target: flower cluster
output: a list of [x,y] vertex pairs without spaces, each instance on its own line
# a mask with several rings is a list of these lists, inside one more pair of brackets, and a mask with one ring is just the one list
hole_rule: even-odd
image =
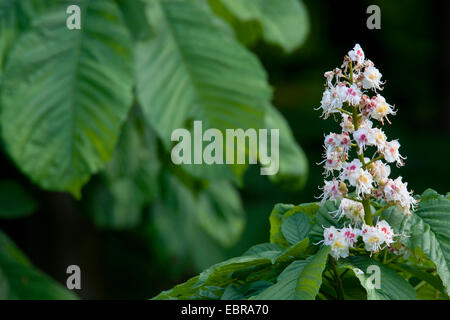
[[[321,201],[340,201],[336,216],[340,219],[344,217],[350,222],[348,227],[338,230],[333,227],[324,229],[324,243],[332,247],[332,255],[336,258],[348,256],[349,249],[355,246],[357,240],[361,237],[367,251],[376,252],[393,243],[394,234],[387,221],[378,221],[374,227],[371,205],[377,205],[384,209],[390,206],[398,206],[407,217],[415,207],[417,202],[400,176],[394,180],[390,178],[391,169],[388,163],[395,163],[399,167],[404,165],[404,158],[399,154],[400,143],[396,140],[388,140],[383,130],[375,125],[374,121],[381,124],[390,123],[388,116],[395,115],[397,110],[378,92],[383,90],[384,83],[381,79],[382,75],[373,62],[367,59],[360,45],[356,45],[345,57],[341,67],[325,73],[326,87],[319,108],[322,112],[322,116],[325,120],[331,115],[335,118],[339,115],[341,133],[329,133],[324,139],[324,159],[321,163],[325,169],[324,176],[331,177],[322,188]],[[374,152],[369,159],[363,155],[371,146]],[[352,150],[356,151],[354,160],[349,158]]]

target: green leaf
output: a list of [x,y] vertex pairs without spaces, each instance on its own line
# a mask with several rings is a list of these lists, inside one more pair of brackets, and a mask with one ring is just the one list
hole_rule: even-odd
[[304,255],[306,254],[307,250],[309,247],[309,238],[306,238],[301,241],[289,247],[282,252],[278,253],[276,256],[272,258],[273,263],[278,263],[283,262],[290,261],[294,258],[305,258]]
[[197,287],[200,286],[209,285],[225,287],[229,284],[233,282],[232,274],[237,271],[240,271],[257,266],[259,267],[264,266],[269,266],[273,263],[270,259],[262,257],[255,255],[257,256],[245,256],[232,258],[223,262],[214,265],[206,270],[200,274],[199,281],[196,285]]
[[142,221],[142,212],[145,206],[157,198],[159,191],[158,181],[157,177],[160,169],[160,164],[156,148],[157,142],[156,137],[143,120],[133,113],[124,126],[118,143],[112,158],[107,164],[99,179],[94,179],[85,189],[83,200],[87,212],[93,221],[98,227],[112,229],[127,229],[135,227]]
[[278,244],[284,247],[289,247],[290,243],[286,240],[282,232],[281,226],[284,220],[300,212],[306,214],[309,218],[313,219],[319,207],[316,203],[307,203],[296,206],[288,204],[276,204],[270,215],[269,219],[270,223],[270,242]]
[[337,228],[343,228],[343,223],[338,221],[335,217],[335,211],[339,208],[339,203],[335,203],[331,201],[327,201],[326,203],[320,206],[314,219],[314,224],[311,229],[309,233],[309,238],[310,236],[311,241],[315,243],[323,239],[323,232],[324,228],[329,228],[327,227],[333,226]]
[[409,273],[413,276],[421,280],[425,281],[436,289],[443,293],[444,294],[446,294],[445,289],[442,282],[440,278],[429,273],[418,269],[416,267],[401,263],[396,264],[392,265],[393,264],[389,265],[394,269],[398,269],[397,268],[401,271],[405,271]]
[[198,282],[199,276],[197,276],[190,279],[184,283],[180,284],[169,290],[164,291],[151,299],[154,300],[169,300],[184,299],[188,299],[192,298],[196,291],[191,288]]
[[250,299],[263,300],[286,300],[290,299],[303,300],[313,300],[319,291],[322,281],[322,273],[325,268],[328,255],[330,248],[327,246],[323,246],[315,255],[303,260],[294,261],[281,273],[277,279],[277,283],[263,291],[257,295],[251,297]]
[[32,266],[28,260],[23,254],[5,234],[0,231],[0,299],[42,300],[53,299],[76,299],[76,296],[64,288],[59,284]]
[[302,1],[296,0],[285,0],[281,1],[265,0],[219,0],[226,6],[228,10],[242,22],[248,22],[255,21],[259,23],[262,29],[262,33],[263,37],[266,42],[276,44],[280,46],[287,52],[291,52],[298,47],[304,42],[309,31],[309,19],[307,11]]
[[216,181],[208,186],[207,190],[200,192],[199,199],[200,204],[197,211],[197,217],[200,224],[205,230],[223,246],[230,246],[238,241],[243,231],[245,224],[245,216],[240,197],[237,191],[231,183],[224,181]]
[[285,239],[281,231],[281,226],[283,219],[284,214],[294,207],[294,205],[288,204],[276,204],[273,209],[271,213],[269,218],[270,224],[270,242],[285,247],[289,246],[289,242]]
[[246,251],[243,255],[243,256],[252,255],[257,255],[266,252],[271,252],[278,253],[285,249],[284,248],[274,243],[261,243],[263,244],[258,244],[253,246]]
[[229,285],[225,290],[220,300],[244,300],[252,296],[257,294],[272,285],[273,283],[263,280],[259,280],[248,284],[244,284],[239,286]]
[[[170,1],[149,0],[147,12],[149,21],[156,35],[148,41],[142,41],[137,48],[137,94],[147,119],[159,134],[167,150],[172,149],[171,135],[174,129],[185,128],[192,131],[193,120],[202,120],[202,129],[217,128],[224,134],[226,129],[242,128],[244,130],[251,128],[257,129],[264,126],[265,110],[272,95],[265,72],[257,58],[237,42],[210,11],[204,5],[190,1]],[[239,169],[225,165],[193,165],[183,165],[195,177],[231,179],[242,174]]]
[[279,170],[277,174],[268,176],[270,180],[281,185],[284,188],[290,190],[300,190],[305,185],[308,174],[308,161],[302,149],[300,148],[292,134],[291,130],[287,122],[278,110],[274,107],[270,106],[267,111],[265,123],[268,129],[279,129]]
[[[393,270],[387,266],[380,263],[375,260],[365,256],[353,256],[340,261],[341,265],[352,270],[359,279],[361,284],[367,290],[367,300],[411,300],[416,299],[416,293],[413,287],[404,279]],[[367,272],[368,266],[378,266],[380,270],[380,287],[376,288],[373,284],[371,278],[372,274]],[[356,268],[363,272],[362,274],[358,273],[352,269]]]
[[421,248],[428,258],[436,265],[437,271],[446,289],[447,294],[450,294],[450,201],[444,197],[431,196],[427,189],[423,199],[419,203],[418,209],[409,217],[406,216],[393,207],[383,212],[383,216],[394,229],[398,233],[408,235],[401,238],[402,243],[414,252],[416,247]]
[[195,270],[200,271],[217,262],[225,259],[222,247],[199,223],[198,212],[200,206],[198,193],[190,188],[177,176],[163,168],[159,182],[161,195],[157,201],[153,204],[151,217],[151,221],[148,227],[152,237],[152,241],[155,245],[155,249],[161,248],[159,243],[164,243],[165,245],[161,253],[168,256],[168,265],[175,259],[180,260],[188,260],[192,263]]
[[15,218],[20,218],[32,214],[36,210],[38,205],[36,200],[22,185],[15,181],[11,180],[0,180],[0,218],[8,219]]
[[421,300],[449,300],[449,297],[445,294],[443,294],[432,286],[428,284],[423,285],[425,286],[420,287],[417,291],[417,298]]
[[18,13],[20,9],[19,5],[19,1],[15,0],[9,0],[5,1],[1,1],[0,4],[0,62],[0,78],[2,73],[3,64],[7,53],[13,41],[16,37],[18,32]]
[[306,238],[308,234],[311,227],[311,220],[306,214],[298,213],[284,220],[281,226],[282,233],[285,238],[290,244],[294,244],[299,242]]
[[116,0],[117,3],[123,15],[125,23],[126,23],[135,41],[147,39],[152,34],[150,26],[145,15],[145,3],[141,0],[135,0],[131,1],[127,0]]
[[66,6],[62,3],[34,19],[29,30],[21,36],[12,50],[4,70],[1,97],[2,108],[1,121],[6,149],[21,170],[43,188],[58,191],[68,191],[79,197],[81,188],[93,173],[97,172],[111,156],[123,123],[131,106],[133,77],[132,60],[132,43],[119,11],[114,2],[104,0],[96,1],[84,1],[77,2],[82,8],[82,30],[68,30],[66,26]]

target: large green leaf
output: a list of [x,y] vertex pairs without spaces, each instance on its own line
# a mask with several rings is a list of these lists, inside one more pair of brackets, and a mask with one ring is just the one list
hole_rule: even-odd
[[153,200],[157,198],[159,189],[158,182],[158,175],[160,168],[160,163],[158,157],[156,136],[141,118],[139,113],[133,112],[123,128],[119,141],[114,152],[113,156],[98,179],[94,179],[83,191],[83,202],[89,215],[97,226],[104,228],[120,229],[136,227],[142,219],[143,208]]
[[34,212],[37,208],[37,202],[35,198],[20,184],[16,181],[12,180],[0,180],[0,218],[18,218],[26,216]]
[[28,260],[7,236],[0,231],[0,300],[7,299],[34,299],[44,300],[51,299],[76,299],[76,296],[56,282],[32,266]]
[[311,227],[311,219],[305,214],[301,213],[297,213],[284,220],[281,227],[282,233],[285,238],[289,243],[294,244],[301,241],[306,238],[308,234]]
[[279,170],[277,174],[268,176],[273,182],[278,183],[283,187],[290,190],[298,190],[302,188],[306,181],[308,173],[308,161],[306,156],[293,137],[291,130],[287,122],[279,111],[275,107],[271,106],[267,111],[266,118],[266,127],[269,129],[279,129]]
[[310,257],[305,260],[300,260],[292,262],[279,276],[276,284],[266,289],[257,295],[251,297],[251,299],[280,300],[294,299],[303,300],[313,300],[319,291],[322,281],[322,274],[325,267],[330,247],[324,245],[315,255]]
[[214,265],[202,272],[199,276],[192,278],[186,282],[177,286],[170,290],[163,291],[153,299],[198,299],[205,298],[205,290],[208,291],[210,295],[221,295],[226,287],[236,281],[233,275],[236,272],[249,270],[244,275],[251,275],[255,267],[271,266],[271,263],[270,259],[265,258],[254,255],[255,256],[246,256],[233,258]]
[[282,224],[285,220],[294,215],[298,213],[302,213],[306,215],[311,219],[313,219],[316,213],[319,208],[319,205],[315,203],[307,203],[296,206],[288,204],[276,204],[270,215],[269,219],[270,223],[270,242],[278,244],[284,247],[290,246],[290,243],[286,239],[283,234],[282,229]]
[[409,217],[407,217],[395,208],[391,208],[383,212],[383,216],[399,235],[403,233],[407,236],[401,237],[401,242],[414,251],[418,246],[436,266],[438,274],[441,278],[446,290],[447,294],[450,294],[450,200],[443,196],[433,195],[428,190],[424,193],[424,197],[419,203],[418,209]]
[[161,249],[160,243],[166,244],[161,251],[161,255],[168,256],[168,264],[175,259],[189,261],[193,264],[194,269],[199,272],[217,262],[226,259],[222,248],[215,237],[205,230],[199,222],[198,211],[201,206],[198,193],[193,190],[179,177],[164,169],[161,173],[159,181],[161,196],[153,204],[152,209],[151,220],[148,227],[152,237],[152,241],[155,245],[155,249]]
[[[413,287],[409,283],[393,270],[387,266],[380,263],[375,260],[365,256],[353,256],[339,262],[344,266],[352,270],[359,279],[361,284],[367,290],[367,299],[372,300],[409,300],[416,299],[416,293]],[[372,274],[367,272],[368,266],[378,266],[380,270],[380,287],[376,288],[371,282],[370,278]],[[355,268],[359,269],[362,272],[355,272]]]
[[245,224],[245,215],[239,194],[233,185],[225,181],[216,181],[208,186],[208,188],[200,193],[199,198],[199,204],[196,215],[200,224],[212,237],[216,239],[224,246],[231,246],[239,239],[243,231]]
[[[282,47],[286,52],[290,52],[297,48],[304,42],[309,30],[309,19],[307,11],[302,1],[298,0],[284,0],[280,1],[266,0],[218,0],[224,4],[230,13],[243,22],[257,22],[261,26],[263,38],[266,42],[276,44]],[[247,24],[239,27],[250,28],[255,28],[254,24]],[[246,30],[247,34],[250,31]]]
[[118,137],[120,128],[131,106],[133,77],[132,63],[131,40],[120,13],[114,2],[105,0],[91,1],[86,0],[76,3],[82,7],[82,30],[68,30],[66,26],[66,7],[63,3],[35,18],[29,31],[22,35],[13,48],[4,70],[1,95],[2,112],[1,117],[2,132],[7,151],[22,171],[29,175],[31,179],[45,189],[68,191],[79,197],[81,187],[93,173],[97,172],[111,156]]
[[339,206],[339,203],[335,203],[331,201],[327,201],[325,204],[321,205],[316,214],[314,218],[314,224],[309,232],[309,236],[313,242],[317,242],[323,239],[323,232],[324,228],[329,228],[327,227],[333,226],[337,228],[341,228],[343,226],[343,222],[339,222],[337,218],[335,217],[335,213]]
[[[219,129],[224,135],[226,129],[241,128],[245,130],[249,128],[257,129],[264,126],[264,114],[271,96],[271,90],[268,85],[266,73],[255,56],[238,43],[234,37],[227,31],[213,14],[203,4],[193,1],[174,1],[148,0],[148,17],[155,34],[149,41],[142,41],[137,47],[137,94],[147,119],[159,134],[168,151],[172,145],[171,136],[174,129],[183,128],[192,129],[193,120],[202,120],[203,131],[209,128]],[[238,170],[224,165],[185,165],[191,174],[202,177],[220,177],[230,179],[236,174],[230,170]]]
[[0,76],[1,78],[3,65],[7,51],[11,45],[13,39],[16,37],[18,29],[17,26],[18,13],[19,9],[19,1],[15,0],[0,1]]

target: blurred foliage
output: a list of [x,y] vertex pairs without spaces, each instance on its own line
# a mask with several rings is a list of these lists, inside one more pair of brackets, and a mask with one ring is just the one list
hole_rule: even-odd
[[[127,232],[143,241],[162,263],[174,258],[184,265],[199,270],[223,258],[225,248],[234,245],[241,236],[246,220],[238,187],[242,187],[246,165],[173,165],[169,157],[172,148],[171,133],[178,128],[192,129],[193,120],[202,120],[204,128],[230,129],[237,128],[248,129],[273,128],[280,129],[280,173],[270,179],[283,187],[299,191],[304,185],[308,169],[306,157],[294,139],[287,123],[271,104],[272,90],[267,80],[267,74],[256,56],[238,41],[237,33],[224,18],[212,10],[221,0],[210,2],[203,0],[84,0],[76,3],[81,9],[81,30],[68,30],[66,25],[68,1],[56,0],[3,1],[0,7],[0,43],[1,73],[0,91],[2,144],[8,165],[15,167],[18,180],[24,180],[33,193],[41,194],[47,191],[70,193],[74,198],[69,200],[71,209],[82,212],[95,227],[112,232]],[[290,51],[302,44],[308,32],[307,10],[298,0],[287,0],[279,3],[255,0],[252,6],[243,3],[240,9],[231,13],[236,19],[262,25],[263,33],[256,36]],[[6,202],[0,209],[2,218],[21,217],[37,210],[38,202],[12,177],[1,185],[2,200]],[[58,204],[57,197],[47,192],[49,205]],[[234,154],[247,153],[245,146],[237,144]],[[178,270],[176,264],[168,263],[167,271]],[[43,211],[48,207],[43,199],[40,204]],[[67,211],[68,207],[62,206],[58,210]]]

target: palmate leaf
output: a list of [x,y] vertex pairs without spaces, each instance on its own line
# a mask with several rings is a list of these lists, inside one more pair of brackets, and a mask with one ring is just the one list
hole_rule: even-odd
[[339,206],[339,203],[335,203],[331,201],[327,201],[322,206],[321,204],[314,219],[314,224],[309,232],[309,236],[313,242],[318,242],[323,240],[323,232],[324,228],[329,228],[327,227],[333,226],[337,228],[343,228],[343,220],[339,221],[335,216],[335,213]]
[[281,227],[282,233],[285,238],[289,243],[294,244],[301,241],[306,238],[308,234],[311,227],[311,219],[307,215],[300,212],[284,220]]
[[[288,204],[276,204],[271,213],[269,218],[270,224],[270,242],[277,244],[284,247],[289,247],[291,244],[285,237],[282,230],[282,225],[286,219],[287,219],[298,213],[302,213],[311,219],[315,216],[316,213],[319,208],[319,205],[315,203],[307,203],[296,206]],[[288,227],[289,231],[293,230],[293,228]],[[286,228],[288,226],[285,226],[285,232],[287,231]],[[293,237],[290,241],[294,241]],[[298,233],[297,236],[298,239]]]
[[0,231],[0,300],[9,299],[24,299],[31,300],[37,299],[41,300],[52,299],[76,299],[76,296],[56,282],[32,266],[28,260],[7,236]]
[[3,136],[7,150],[20,169],[35,182],[45,189],[70,192],[76,196],[80,196],[80,188],[89,179],[90,175],[98,171],[111,156],[119,134],[120,128],[131,106],[133,78],[131,40],[115,2],[105,0],[93,1],[84,0],[77,3],[82,9],[82,30],[68,30],[66,26],[66,7],[63,2],[33,19],[32,26],[17,42],[10,53],[3,75],[1,93],[1,122]]
[[[263,38],[266,42],[278,45],[283,48],[286,52],[291,52],[298,47],[304,42],[309,31],[309,19],[307,11],[302,1],[298,0],[284,0],[280,1],[266,0],[210,0],[210,2],[218,13],[222,16],[230,20],[230,14],[242,22],[235,28],[238,33],[244,32],[243,38],[249,41],[254,40],[261,32]],[[220,6],[214,3],[220,1],[229,11],[224,13],[223,10],[219,10]]]
[[9,48],[11,44],[13,39],[16,37],[18,29],[18,21],[19,1],[15,0],[0,1],[0,76],[1,78],[3,65],[5,59],[6,53]]
[[436,266],[438,275],[439,275],[446,289],[447,294],[450,294],[450,201],[446,197],[442,196],[431,190],[427,190],[419,203],[418,209],[408,218],[394,207],[383,212],[383,216],[399,235],[403,233],[408,236],[401,238],[402,243],[414,252],[415,248],[419,247]]
[[[353,256],[340,261],[341,265],[346,267],[352,270],[360,281],[361,285],[367,290],[367,300],[411,300],[416,299],[416,293],[413,287],[404,279],[393,270],[387,266],[380,263],[375,260],[365,256]],[[368,266],[378,266],[380,269],[380,287],[371,286],[368,284],[374,285],[369,278],[372,274],[367,272]],[[363,272],[362,273],[356,272],[353,270],[356,268]]]
[[116,229],[122,229],[136,227],[142,220],[143,207],[159,196],[158,174],[161,166],[158,158],[156,137],[153,131],[147,125],[138,109],[133,109],[129,118],[122,129],[121,135],[112,157],[107,163],[103,172],[84,188],[82,202],[93,221],[98,227]]
[[270,260],[256,255],[252,256],[245,256],[233,258],[214,265],[204,271],[198,276],[192,278],[186,282],[177,286],[170,290],[164,291],[152,299],[160,300],[163,299],[200,299],[205,298],[206,291],[207,292],[212,295],[211,298],[216,298],[222,295],[225,287],[234,282],[233,273],[248,269],[253,270],[254,267],[260,267],[269,266],[272,264]]
[[240,198],[232,185],[225,181],[218,181],[213,187],[195,189],[190,176],[179,176],[179,171],[173,172],[164,167],[159,181],[160,189],[160,196],[153,204],[151,217],[156,241],[165,243],[167,252],[173,256],[192,259],[196,269],[200,271],[225,258],[223,248],[231,246],[240,238],[245,222],[245,217]]
[[307,300],[313,300],[319,291],[322,281],[322,273],[325,268],[330,247],[324,245],[315,255],[311,256],[305,260],[298,260],[291,263],[279,276],[277,280],[277,283],[258,294],[249,299],[277,300],[286,300],[290,299]]
[[[190,1],[174,1],[148,0],[148,17],[155,34],[152,39],[140,43],[137,48],[137,94],[145,115],[160,136],[165,146],[169,150],[171,146],[171,134],[174,129],[192,127],[192,120],[202,120],[203,129],[216,128],[225,133],[225,129],[241,128],[245,130],[249,128],[257,129],[264,126],[265,110],[271,97],[271,90],[268,85],[266,73],[255,56],[238,43],[235,39],[209,10],[202,4]],[[187,167],[191,174],[202,177],[224,177],[230,180],[234,174],[229,166],[222,165],[206,166],[192,165]]]

